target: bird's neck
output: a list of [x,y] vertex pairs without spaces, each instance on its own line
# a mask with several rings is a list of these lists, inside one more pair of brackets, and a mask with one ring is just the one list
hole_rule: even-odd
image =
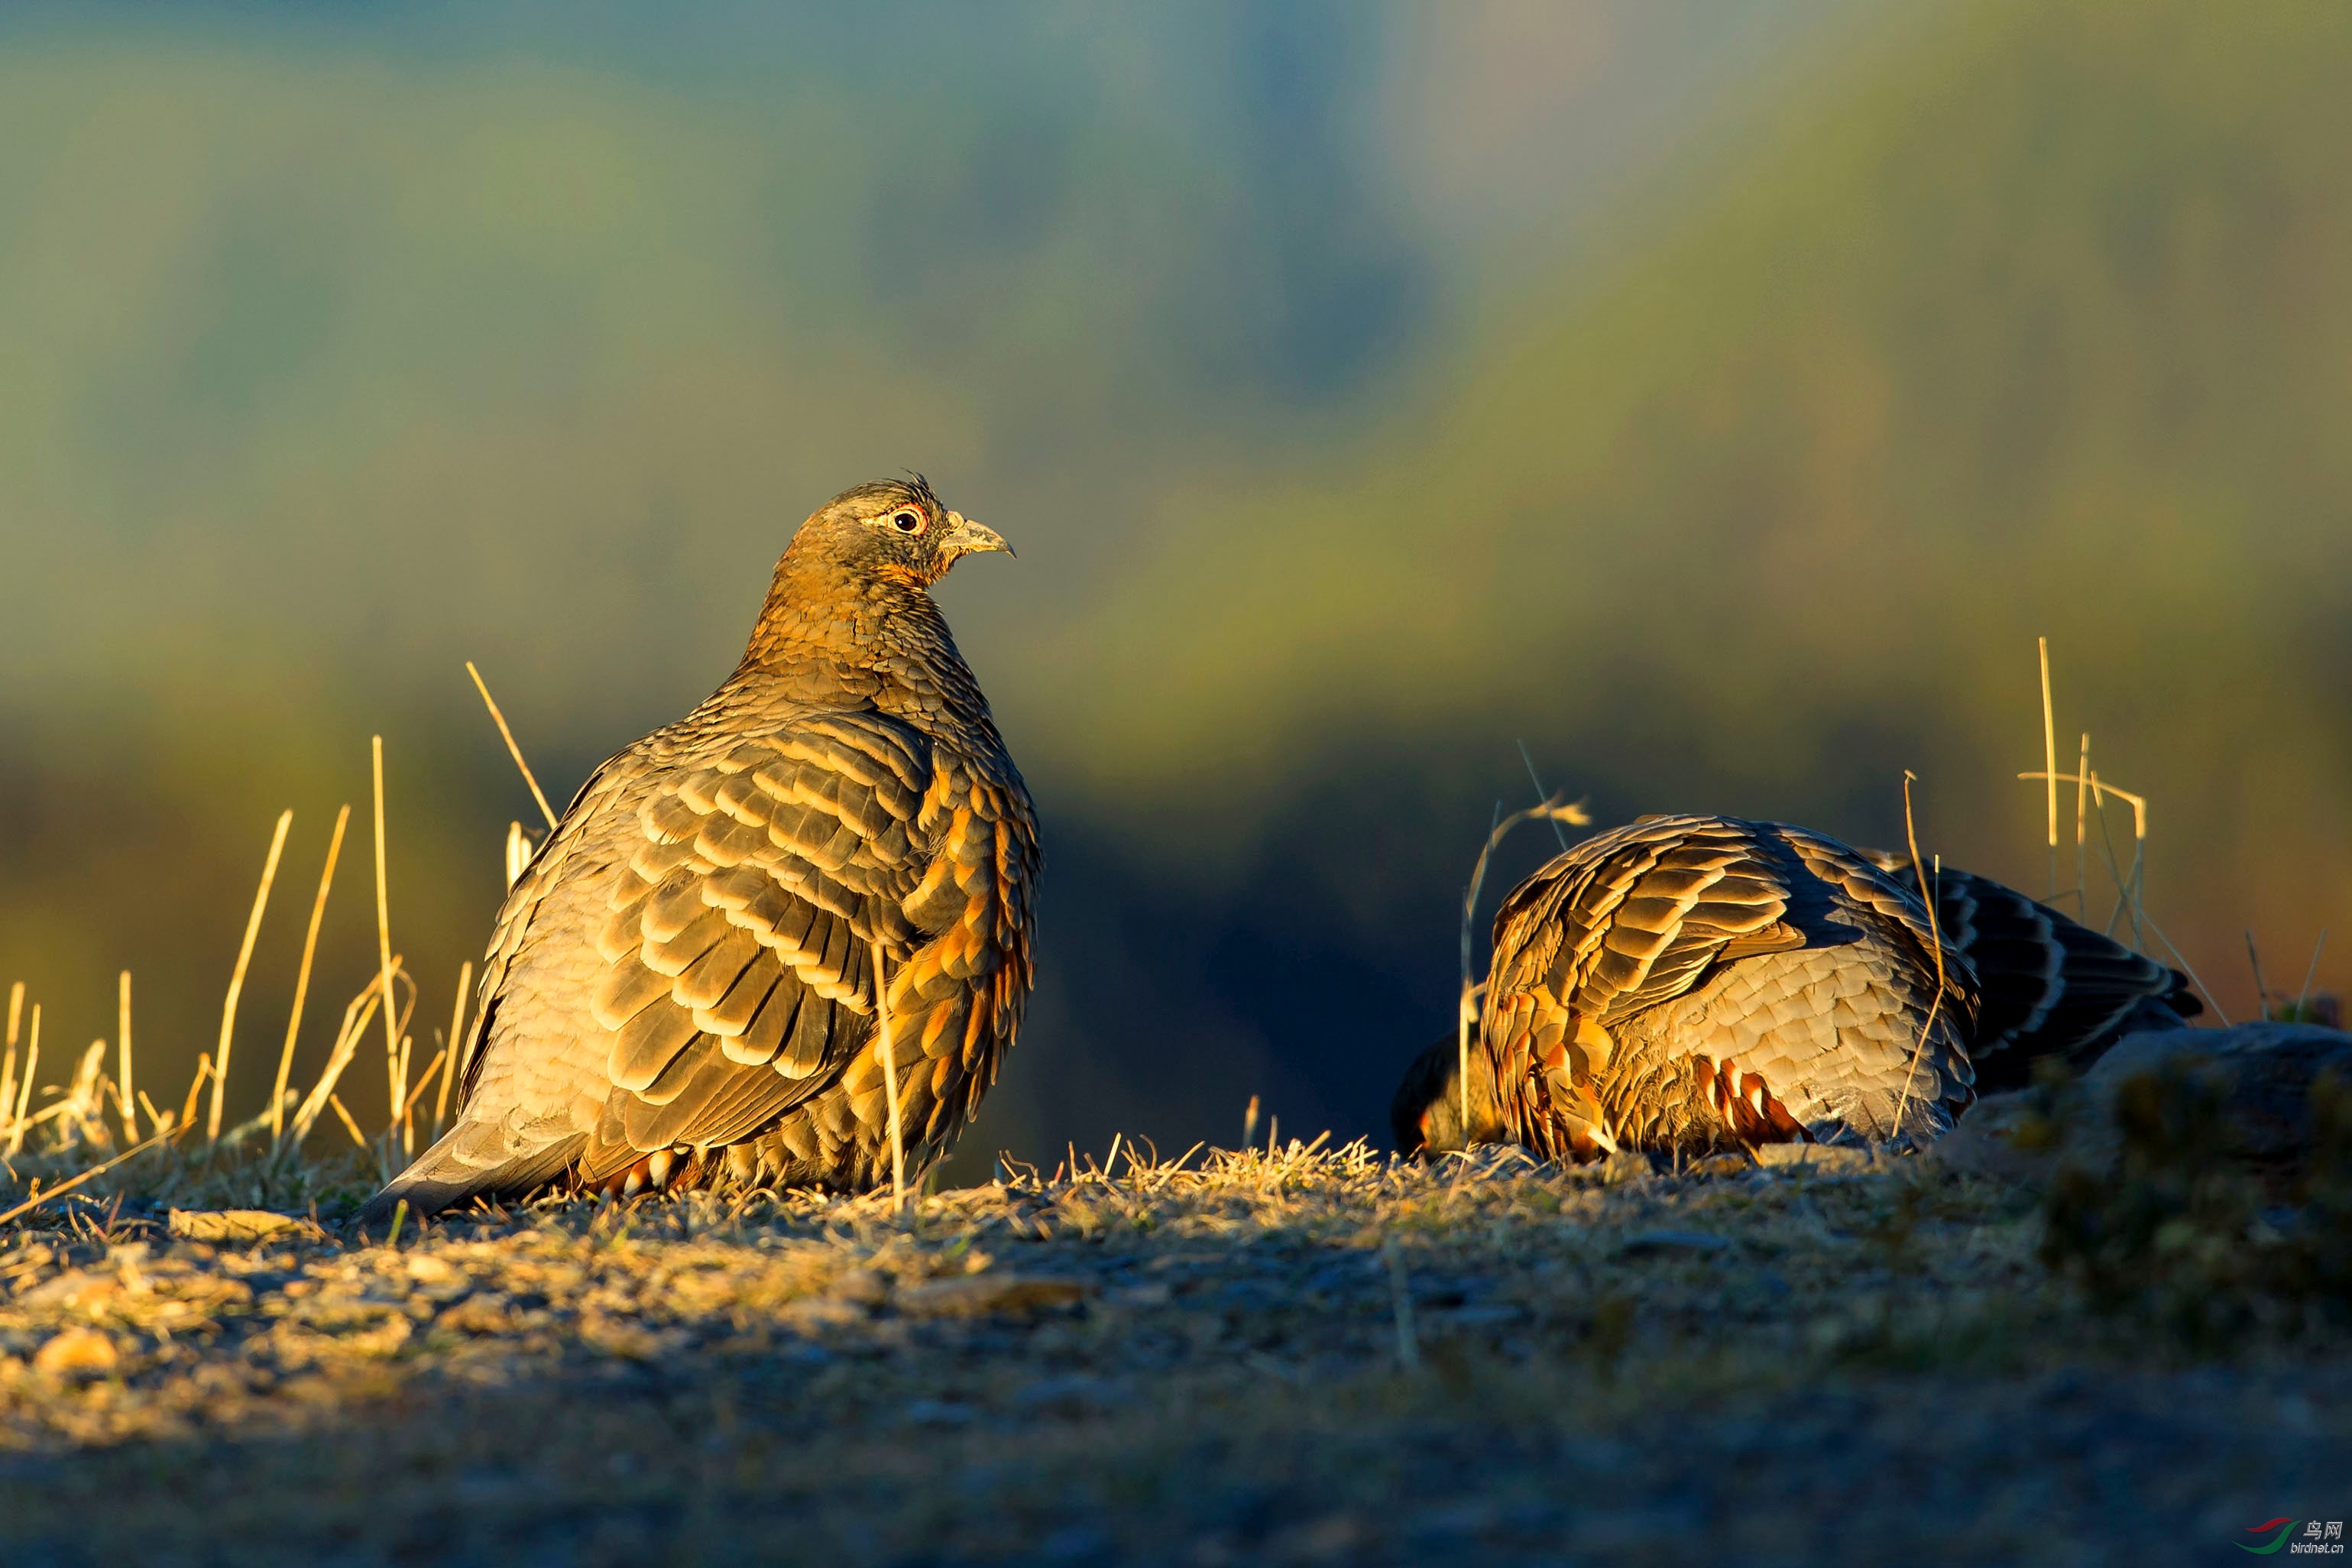
[[988,709],[934,600],[912,575],[860,574],[803,566],[787,556],[779,568],[740,664],[728,685],[793,706],[837,707],[845,700],[912,719],[928,731],[940,720],[990,726]]

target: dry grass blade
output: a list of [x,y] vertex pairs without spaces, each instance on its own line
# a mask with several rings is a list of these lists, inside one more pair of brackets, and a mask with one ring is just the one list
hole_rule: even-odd
[[365,1151],[369,1145],[356,1121],[344,1106],[338,1097],[331,1093],[327,1098],[327,1101],[345,1127],[355,1145]]
[[291,1134],[298,1144],[307,1137],[320,1116],[323,1114],[343,1071],[352,1059],[383,996],[387,994],[380,974],[349,1003],[326,1068],[296,1114]]
[[[1529,752],[1522,739],[1517,744],[1531,781],[1538,804],[1545,802],[1550,798],[1541,783]],[[1562,851],[1568,850],[1570,847],[1560,819],[1554,817],[1552,823],[1556,838]]]
[[2266,985],[2260,963],[2255,940],[2250,927],[2244,928],[2243,936],[2254,982],[2257,989],[2258,1018],[2266,1019],[2272,1016]]
[[884,955],[878,938],[869,939],[873,964],[875,1005],[885,1074],[892,1164],[892,1205],[894,1214],[903,1212],[905,1198],[905,1173],[903,1138],[898,1078],[895,1062],[895,1043],[884,966]]
[[2056,878],[2058,836],[2057,778],[2055,762],[2053,710],[2046,637],[2038,638],[2047,786],[2049,867],[2048,870],[2049,898],[2054,900],[2057,888]]
[[2081,733],[2077,774],[2076,854],[2076,891],[2079,917],[2086,922],[2088,919],[2085,854],[2085,822],[2089,776],[2088,759],[2089,737],[2086,731]]
[[271,1127],[273,1143],[283,1142],[283,1111],[294,1055],[304,1011],[319,935],[351,809],[346,803],[340,810],[331,835],[307,932],[286,1034],[273,1089]]
[[504,868],[505,885],[510,891],[520,880],[531,859],[532,847],[519,820],[510,821],[504,853]]
[[414,1114],[415,1107],[447,1059],[447,1052],[446,1048],[436,1051],[413,1086],[408,1100],[403,1108],[400,1119],[404,1125]]
[[5,1058],[0,1058],[0,1143],[5,1143],[12,1138],[15,1122],[16,1056],[25,993],[25,984],[20,981],[12,984],[6,1029]]
[[472,974],[472,965],[469,960],[461,963],[446,1048],[450,1054],[449,1069],[444,1074],[437,1096],[433,1125],[433,1137],[437,1141],[446,1120],[450,1087],[462,1070],[463,1029]]
[[132,984],[131,971],[120,972],[118,992],[118,1037],[120,1077],[117,1091],[126,1145],[138,1142],[132,1047]]
[[1907,846],[1916,887],[1920,888],[1927,911],[1937,983],[1937,990],[1908,1064],[1892,1132],[1900,1133],[1920,1058],[1937,1016],[1945,993],[1946,976],[1937,908],[1938,890],[1928,879],[1922,866],[1916,840],[1910,786],[1916,775],[1906,769],[1903,787]]
[[224,1005],[220,1033],[214,1057],[214,1086],[206,1119],[207,1140],[218,1139],[237,1007],[252,952],[264,917],[275,875],[294,814],[289,808],[278,819]]
[[404,1098],[399,1077],[399,1045],[392,1002],[394,961],[389,939],[388,893],[382,736],[372,736],[372,774],[373,796],[373,836],[377,924],[387,1059],[388,1105],[396,1109]]
[[2305,1010],[2318,963],[2327,933],[2326,928],[2322,928],[2320,931],[2295,1004],[2294,1021],[2300,1023],[2308,1021]]
[[26,1117],[37,1069],[42,1009],[40,1004],[35,1004],[31,1009],[27,1052],[11,1120],[7,1153],[12,1157],[20,1152],[26,1126]]
[[487,685],[470,659],[466,665],[516,764],[523,776],[550,828],[556,826],[558,819],[523,756],[500,710],[488,690]]
[[199,1059],[178,1119],[181,1125],[193,1124],[197,1106],[202,1098],[204,1087],[211,1078],[213,1068],[211,1054],[200,1052]]
[[2074,774],[2022,771],[2017,776],[2020,781],[2049,781],[2053,792],[2059,782],[2079,783],[2089,789],[2094,808],[2100,813],[2104,834],[2104,799],[2111,794],[2131,805],[2134,812],[2136,850],[2133,867],[2127,874],[2110,866],[2124,900],[2118,910],[2127,905],[2133,912],[2136,929],[2143,916],[2145,855],[2147,829],[2147,803],[2145,797],[2116,786],[2091,770]]

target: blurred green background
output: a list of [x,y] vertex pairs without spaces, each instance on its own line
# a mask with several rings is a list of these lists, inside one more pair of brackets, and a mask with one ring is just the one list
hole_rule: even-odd
[[[461,669],[478,659],[558,800],[608,752],[693,704],[728,671],[790,529],[837,489],[910,467],[1022,551],[963,566],[940,595],[1044,810],[1050,865],[1033,1020],[960,1168],[1131,1134],[1232,1142],[1252,1093],[1291,1131],[1375,1132],[1402,1063],[1451,1023],[1457,900],[1494,805],[1531,794],[1516,742],[1606,822],[1667,808],[1795,818],[1867,843],[1900,837],[1902,770],[1916,771],[1924,847],[2041,892],[2045,858],[2035,637],[2052,640],[2062,767],[2085,729],[2103,775],[2151,797],[2149,908],[2234,1018],[2252,1008],[2247,927],[2275,989],[2295,990],[2322,926],[2340,928],[2317,984],[2352,976],[2352,15],[2342,5],[1702,3],[1299,4],[1153,6],[17,5],[0,15],[0,971],[45,1005],[45,1062],[113,1031],[113,973],[136,973],[142,1084],[175,1092],[209,1046],[274,816],[298,814],[242,1008],[231,1108],[263,1100],[334,807],[356,806],[296,1079],[307,1084],[373,957],[367,737],[386,737],[394,942],[425,982],[422,1040],[488,931],[507,821],[534,814]],[[353,1110],[381,1118],[380,1073],[352,1072]],[[1546,847],[1525,835],[1504,856],[1506,884]]]

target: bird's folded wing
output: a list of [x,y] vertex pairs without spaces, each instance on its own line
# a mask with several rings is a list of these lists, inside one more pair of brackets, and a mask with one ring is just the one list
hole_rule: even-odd
[[[592,1177],[624,1167],[640,1152],[736,1142],[850,1072],[852,1095],[882,1092],[856,1059],[874,1035],[873,945],[877,940],[890,969],[890,1005],[903,1077],[919,1078],[932,1056],[992,1064],[1027,974],[1028,875],[1035,857],[1025,809],[950,751],[894,719],[868,712],[816,716],[734,744],[702,764],[667,767],[651,786],[582,801],[615,820],[583,825],[578,854],[543,854],[504,912],[490,956],[504,1016],[491,1018],[476,1114],[498,1117],[508,1159],[566,1132],[589,1134],[583,1165]],[[908,1102],[938,1099],[927,1077],[901,1091]]]
[[1668,816],[1646,819],[1589,839],[1550,863],[1513,891],[1497,914],[1490,1010],[1511,994],[1541,989],[1560,1005],[1606,1026],[1685,992],[1712,966],[1743,955],[1800,946],[1803,937],[1783,921],[1790,896],[1785,868],[1745,824],[1725,819]]

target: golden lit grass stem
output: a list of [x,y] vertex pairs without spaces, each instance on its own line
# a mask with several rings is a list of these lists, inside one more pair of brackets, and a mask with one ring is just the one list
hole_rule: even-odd
[[2305,1011],[2327,933],[2326,928],[2321,928],[2305,978],[2297,995],[2294,1021],[2299,1023],[2308,1022]]
[[504,854],[505,886],[510,890],[519,882],[531,858],[532,847],[519,820],[510,821]]
[[2076,847],[2076,890],[2079,916],[2087,923],[2087,907],[2085,821],[2090,771],[2088,767],[2089,735],[2085,731],[2081,733],[2080,752],[2078,761],[2075,844]]
[[904,1211],[905,1169],[901,1112],[895,1059],[895,1038],[887,996],[883,952],[878,937],[868,939],[873,962],[875,1002],[886,1080],[888,1128],[891,1143],[893,1214]]
[[118,989],[118,1044],[120,1077],[117,1092],[125,1134],[125,1148],[138,1141],[132,1043],[132,973],[127,969],[120,972]]
[[1916,775],[1906,769],[1903,786],[1907,846],[1916,881],[1927,910],[1937,989],[1923,1024],[1906,1073],[1892,1132],[1900,1133],[1917,1066],[1937,1016],[1945,992],[1946,976],[1937,905],[1938,888],[1929,881],[1920,858],[1916,832],[1910,786]]
[[464,1036],[462,1032],[472,976],[472,965],[469,959],[461,964],[446,1049],[449,1054],[449,1068],[443,1077],[437,1096],[433,1125],[433,1137],[437,1140],[445,1122],[451,1084],[457,1077],[463,1064],[460,1058]]
[[270,1114],[273,1145],[283,1141],[284,1108],[296,1046],[304,1012],[316,947],[351,810],[346,803],[340,810],[331,835],[306,936],[286,1034],[273,1089]]
[[16,1056],[25,992],[24,983],[18,982],[12,985],[5,1037],[5,1057],[0,1057],[0,1146],[6,1146],[15,1121]]
[[320,1115],[323,1113],[341,1075],[353,1058],[385,990],[380,974],[347,1005],[347,1008],[326,1068],[296,1114],[292,1135],[298,1143],[306,1139]]
[[199,1059],[179,1117],[180,1125],[193,1125],[197,1105],[202,1098],[203,1090],[211,1075],[212,1064],[209,1053],[200,1052]]
[[[413,1035],[402,1033],[395,1081],[395,1093],[399,1096],[392,1103],[392,1121],[388,1131],[397,1131],[403,1128],[404,1109],[410,1102],[408,1089],[410,1079],[409,1068],[413,1046]],[[407,1148],[414,1141],[404,1136],[404,1148]]]
[[284,811],[278,819],[224,1005],[220,1033],[214,1057],[214,1085],[206,1118],[206,1140],[218,1139],[237,1007],[252,952],[264,917],[274,878],[293,816],[291,809]]
[[2045,747],[2045,774],[2047,786],[2049,868],[2049,897],[2053,900],[2056,894],[2057,817],[2057,777],[2055,763],[2053,711],[2046,637],[2038,638],[2042,702]]
[[2033,772],[2020,773],[2017,776],[2021,781],[2047,781],[2052,792],[2061,781],[2088,787],[2094,810],[2103,813],[2105,796],[2111,794],[2127,802],[2133,808],[2136,847],[2133,867],[2128,873],[2117,872],[2116,880],[2124,900],[2118,910],[2127,906],[2134,916],[2136,949],[2138,945],[2137,931],[2144,915],[2145,854],[2147,833],[2147,803],[2145,797],[2121,788],[2100,777],[2095,771],[2085,769],[2077,774]]
[[369,1146],[356,1121],[337,1096],[331,1093],[327,1098],[327,1101],[345,1127],[355,1144],[363,1150]]
[[403,1109],[401,1120],[405,1124],[427,1089],[447,1060],[446,1047],[437,1050],[417,1079]]
[[20,1151],[26,1125],[26,1117],[37,1069],[41,1027],[42,1009],[38,1003],[31,1007],[26,1056],[13,1112],[8,1152],[12,1157]]
[[396,1110],[404,1098],[398,1078],[399,1044],[394,1016],[392,979],[393,961],[389,937],[388,895],[382,736],[372,736],[372,767],[376,914],[379,938],[380,975],[383,1003],[387,1059],[388,1104]]
[[488,690],[487,685],[470,659],[466,666],[506,744],[551,829],[556,826],[558,819],[523,756],[500,710]]

